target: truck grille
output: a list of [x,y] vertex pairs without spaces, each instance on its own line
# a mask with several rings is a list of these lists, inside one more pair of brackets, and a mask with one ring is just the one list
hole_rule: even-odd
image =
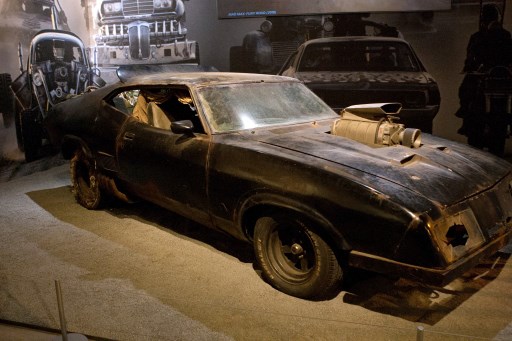
[[148,15],[153,14],[154,7],[153,4],[153,0],[123,0],[123,13],[125,16],[142,15]]

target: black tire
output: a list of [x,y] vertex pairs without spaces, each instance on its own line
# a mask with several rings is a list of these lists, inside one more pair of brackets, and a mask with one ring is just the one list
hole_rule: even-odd
[[317,234],[309,228],[300,220],[287,217],[283,215],[277,215],[273,217],[261,217],[256,223],[254,234],[254,247],[257,261],[262,270],[264,278],[273,286],[284,293],[301,298],[312,299],[321,299],[333,294],[335,289],[339,287],[343,276],[343,272],[335,254],[326,242]]
[[22,125],[21,119],[22,115],[22,112],[18,105],[14,102],[14,118],[17,144],[20,151],[24,152],[23,138],[22,133],[22,129],[21,125]]
[[6,73],[2,73],[0,76],[0,111],[3,115],[3,123],[5,128],[9,128],[12,124],[14,120],[13,103],[13,95],[10,86],[12,82],[10,74]]
[[42,143],[42,126],[38,119],[38,111],[34,110],[26,110],[21,112],[21,133],[23,142],[23,146],[25,157],[26,162],[31,162],[38,159],[40,154]]
[[74,154],[70,162],[70,170],[73,194],[78,203],[86,208],[91,210],[99,208],[101,206],[103,198],[103,194],[100,187],[99,174],[95,166],[94,160],[90,160],[85,154],[82,149],[77,149]]

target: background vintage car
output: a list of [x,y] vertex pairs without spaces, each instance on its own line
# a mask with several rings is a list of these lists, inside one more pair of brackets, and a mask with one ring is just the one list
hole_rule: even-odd
[[389,37],[334,37],[309,40],[300,46],[289,58],[279,72],[280,75],[295,77],[301,80],[336,111],[354,104],[389,102],[399,102],[403,106],[400,116],[400,122],[408,126],[420,129],[431,134],[433,121],[439,110],[440,94],[436,81],[426,70],[410,45],[402,39]]
[[77,201],[89,210],[100,207],[109,195],[128,201],[140,197],[206,225],[252,243],[258,264],[267,280],[275,287],[291,295],[306,298],[327,297],[337,289],[347,267],[352,266],[398,276],[406,276],[437,284],[451,280],[506,244],[511,233],[512,203],[510,188],[512,177],[510,164],[487,153],[429,135],[393,122],[389,115],[397,115],[400,105],[392,104],[348,107],[341,117],[296,79],[269,75],[196,72],[145,76],[107,86],[54,105],[45,122],[50,138],[70,161],[72,186]]

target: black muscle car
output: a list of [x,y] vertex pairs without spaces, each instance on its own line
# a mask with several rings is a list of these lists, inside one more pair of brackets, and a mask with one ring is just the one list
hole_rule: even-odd
[[258,264],[265,278],[275,287],[290,295],[306,298],[325,297],[335,293],[347,267],[357,267],[395,276],[403,276],[437,284],[447,283],[508,243],[512,228],[511,165],[503,160],[467,146],[428,135],[395,122],[401,105],[393,103],[352,106],[339,115],[295,78],[268,75],[196,72],[144,76],[106,86],[55,105],[44,121],[51,139],[70,160],[72,184],[77,202],[89,209],[99,208],[105,198],[112,195],[123,200],[144,199],[253,244]]
[[294,77],[301,80],[336,111],[351,105],[380,102],[397,102],[402,103],[401,122],[411,127],[418,128],[425,132],[431,133],[434,119],[438,112],[441,98],[437,83],[433,77],[425,68],[409,43],[401,38],[356,36],[357,37],[337,37],[313,39],[305,42],[292,54],[279,72],[280,75]]

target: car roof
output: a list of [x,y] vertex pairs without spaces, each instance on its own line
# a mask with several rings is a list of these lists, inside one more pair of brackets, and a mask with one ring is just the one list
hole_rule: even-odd
[[49,29],[45,29],[40,31],[35,34],[31,41],[31,45],[34,45],[42,41],[49,40],[55,40],[53,39],[60,40],[71,41],[77,45],[83,47],[84,45],[81,39],[75,34],[71,32],[66,31]]
[[344,36],[340,37],[332,37],[312,39],[307,41],[302,44],[307,45],[320,43],[339,42],[351,42],[355,41],[372,42],[372,41],[379,42],[398,42],[402,43],[409,44],[408,42],[403,39],[399,38],[391,37],[366,36],[365,36]]
[[214,85],[245,83],[278,82],[301,82],[294,78],[281,76],[261,74],[222,72],[187,72],[183,73],[173,72],[165,72],[158,74],[151,74],[138,76],[131,78],[125,82],[118,82],[125,86],[148,85],[192,85],[198,87]]

